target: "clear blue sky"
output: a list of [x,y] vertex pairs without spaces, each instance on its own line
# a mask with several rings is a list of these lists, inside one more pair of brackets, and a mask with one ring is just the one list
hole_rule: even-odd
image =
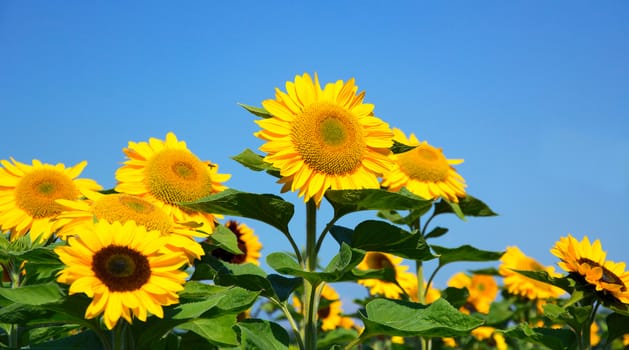
[[[390,124],[444,149],[446,157],[466,159],[457,169],[467,179],[469,193],[487,202],[501,216],[461,222],[454,218],[436,220],[435,224],[452,228],[450,233],[434,243],[451,247],[468,243],[487,250],[501,250],[512,244],[547,265],[557,262],[548,249],[566,233],[601,239],[610,260],[629,262],[626,243],[629,221],[629,1],[474,1],[417,2],[347,1],[298,2],[294,1],[188,1],[179,3],[156,1],[1,1],[0,10],[0,158],[29,162],[32,158],[69,165],[89,160],[83,175],[111,188],[128,141],[142,141],[174,131],[199,157],[218,163],[221,172],[233,174],[228,186],[248,192],[278,193],[279,188],[269,176],[251,172],[229,158],[246,148],[256,149],[262,143],[252,135],[258,129],[252,116],[237,106],[237,102],[258,105],[297,74],[318,72],[322,83],[354,77],[379,116]],[[266,225],[250,222],[266,248],[289,250],[281,234]],[[284,196],[299,207],[293,228],[296,233],[303,228],[303,204],[293,193]],[[437,279],[439,288],[455,270],[487,267],[487,264],[458,265]],[[339,224],[351,227],[366,216],[354,216]],[[337,247],[329,241],[323,259],[332,255]]]

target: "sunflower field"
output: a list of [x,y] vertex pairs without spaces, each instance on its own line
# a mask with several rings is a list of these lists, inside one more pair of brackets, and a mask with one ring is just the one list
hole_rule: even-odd
[[[463,242],[450,248],[432,243],[448,233],[449,229],[434,224],[445,216],[457,220],[498,215],[484,201],[466,192],[466,179],[454,168],[464,160],[446,158],[442,149],[394,127],[374,114],[374,109],[352,79],[320,84],[317,74],[298,75],[259,106],[241,105],[260,128],[254,135],[264,144],[257,150],[246,149],[232,158],[247,171],[266,173],[268,179],[281,185],[276,194],[244,192],[226,185],[232,175],[219,173],[219,165],[200,158],[172,133],[145,141],[130,141],[123,149],[122,164],[115,173],[115,188],[104,188],[95,181],[80,177],[87,161],[71,166],[31,160],[30,164],[12,158],[0,160],[0,260],[3,277],[0,292],[0,346],[5,349],[263,349],[423,349],[629,349],[629,273],[624,262],[609,261],[601,241],[565,233],[549,249],[559,267],[545,266],[515,246],[492,252]],[[291,251],[274,251],[243,219],[269,225],[290,244]],[[449,278],[446,288],[435,288],[434,279],[445,265],[481,262],[486,268],[460,271]],[[368,293],[351,310],[334,286],[338,283],[355,283]],[[297,232],[290,227],[297,206],[280,195],[295,191],[305,207],[305,227]],[[330,260],[321,259],[324,240],[333,242],[338,249]],[[358,215],[368,218],[348,228],[344,219]],[[259,267],[263,257],[272,272]],[[329,218],[321,207],[331,208]],[[430,260],[437,268],[427,269]]]

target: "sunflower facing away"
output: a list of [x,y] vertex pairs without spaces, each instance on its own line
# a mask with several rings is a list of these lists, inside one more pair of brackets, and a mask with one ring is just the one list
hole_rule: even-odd
[[382,295],[388,298],[397,299],[404,293],[400,288],[401,286],[404,291],[408,291],[415,287],[416,289],[416,276],[408,271],[408,266],[402,265],[403,259],[392,254],[377,252],[367,252],[361,263],[356,267],[360,270],[368,270],[391,269],[394,271],[396,280],[400,287],[398,287],[395,283],[383,280],[375,279],[362,279],[357,282],[368,288],[371,295]]
[[58,282],[70,285],[69,294],[84,293],[93,300],[85,311],[85,318],[90,319],[102,314],[104,323],[108,329],[112,329],[121,317],[131,324],[133,316],[145,322],[149,313],[163,319],[163,306],[179,303],[177,292],[182,290],[187,274],[179,269],[187,260],[182,253],[159,249],[169,243],[170,238],[162,235],[157,231],[149,231],[131,221],[125,223],[100,221],[96,223],[87,222],[80,227],[80,235],[73,235],[68,240],[68,245],[54,248],[65,267],[56,278]]
[[262,246],[253,230],[243,223],[239,223],[230,219],[225,226],[231,230],[236,235],[238,243],[238,247],[244,254],[234,254],[220,248],[216,249],[211,252],[211,255],[219,259],[227,262],[236,264],[251,263],[259,265],[260,253]]
[[555,272],[554,267],[550,266],[545,267],[534,259],[525,255],[517,246],[507,247],[505,252],[500,259],[501,263],[499,270],[500,275],[503,276],[503,282],[509,293],[521,296],[531,300],[543,300],[558,297],[565,293],[562,289],[540,281],[529,278],[513,270],[534,271],[546,271],[550,277],[561,277],[561,275]]
[[327,84],[321,89],[316,73],[313,81],[309,74],[295,76],[295,82],[286,82],[286,93],[276,89],[276,99],[263,101],[262,105],[274,117],[256,121],[262,129],[254,135],[267,142],[259,148],[267,154],[264,160],[279,169],[282,178],[278,182],[284,184],[282,191],[295,191],[307,201],[312,197],[318,206],[327,189],[339,190],[346,189],[379,188],[378,177],[392,166],[392,162],[387,156],[390,152],[393,134],[387,124],[373,115],[374,105],[363,103],[365,92],[358,93],[353,79]]
[[81,232],[76,230],[75,226],[84,224],[86,221],[103,220],[110,222],[120,221],[122,223],[132,220],[137,224],[145,226],[148,231],[157,230],[163,235],[172,236],[170,242],[171,246],[167,246],[167,249],[183,251],[192,263],[194,259],[200,259],[204,252],[200,244],[194,238],[206,236],[188,226],[176,224],[171,217],[160,207],[141,197],[127,194],[104,194],[96,192],[85,192],[86,199],[73,201],[67,200],[57,200],[58,203],[64,206],[66,210],[59,214],[55,220],[55,224],[63,227],[56,233],[60,238],[67,239],[68,233]]
[[433,147],[425,141],[420,142],[413,133],[408,139],[400,129],[393,129],[394,135],[394,140],[403,144],[416,147],[406,152],[389,155],[395,162],[395,166],[389,171],[384,173],[382,185],[392,191],[397,191],[404,187],[418,196],[431,200],[441,197],[453,202],[458,202],[459,198],[465,196],[465,182],[463,178],[452,166],[463,162],[463,159],[446,159],[441,149]]
[[118,183],[114,190],[118,192],[142,196],[156,203],[175,219],[176,223],[201,225],[197,229],[211,234],[215,225],[215,217],[210,214],[191,211],[178,206],[178,203],[194,201],[226,189],[221,183],[229,179],[231,175],[218,173],[218,166],[207,161],[202,161],[188,149],[184,141],[179,141],[173,132],[169,132],[164,141],[151,137],[148,142],[130,142],[124,152],[128,157],[123,166],[116,171],[116,178]]
[[55,202],[58,199],[67,199],[72,200],[80,198],[85,191],[97,191],[103,188],[91,179],[77,178],[88,163],[84,161],[72,167],[67,168],[61,163],[54,165],[42,163],[38,160],[33,160],[32,165],[24,164],[11,158],[11,161],[0,160],[0,212],[0,232],[10,231],[12,241],[23,236],[30,231],[30,237],[32,241],[48,239],[54,232],[53,225],[50,220],[62,211],[63,207]]
[[493,277],[488,275],[475,274],[471,277],[464,273],[460,272],[451,277],[447,284],[451,287],[460,288],[467,288],[469,293],[467,304],[461,307],[461,311],[468,314],[473,311],[485,314],[489,313],[490,305],[496,297],[498,293],[498,287],[497,283]]
[[623,303],[629,304],[629,272],[625,271],[625,262],[617,263],[612,261],[606,260],[606,252],[602,250],[601,244],[599,240],[594,241],[592,245],[586,235],[581,242],[577,241],[571,234],[566,237],[561,237],[551,250],[551,253],[561,260],[558,264],[561,268],[591,285],[599,292],[606,296],[611,296]]

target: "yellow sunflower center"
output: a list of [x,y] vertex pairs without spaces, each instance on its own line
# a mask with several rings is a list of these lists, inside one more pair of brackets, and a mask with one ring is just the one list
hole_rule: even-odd
[[150,265],[147,257],[137,251],[124,246],[111,245],[100,250],[94,254],[92,262],[92,268],[97,278],[107,286],[109,290],[114,292],[133,291],[141,288],[149,279],[151,275]]
[[614,284],[622,286],[621,290],[626,290],[626,285],[625,287],[623,280],[611,271],[597,263],[589,259],[585,258],[578,259],[578,264],[584,264],[588,265],[591,269],[600,269],[601,273],[599,280],[600,281],[610,284]]
[[51,217],[60,213],[63,211],[63,207],[54,201],[58,199],[75,199],[77,195],[77,188],[71,178],[63,173],[50,169],[38,169],[24,175],[17,185],[15,191],[16,205],[34,218],[44,218]]
[[139,225],[145,226],[147,230],[157,230],[163,233],[169,232],[173,225],[172,219],[162,210],[151,203],[141,198],[135,196],[123,194],[111,194],[102,197],[93,203],[93,212],[96,217],[100,219],[104,219],[110,222],[118,221],[123,222],[133,220]]
[[366,264],[369,269],[392,269],[395,273],[395,266],[387,256],[383,254],[379,253],[372,253],[367,256]]
[[336,175],[351,173],[361,165],[366,145],[360,124],[357,118],[346,109],[334,104],[323,102],[317,102],[306,107],[298,117],[292,122],[291,136],[296,149],[308,166],[315,170],[325,174]]
[[146,169],[146,184],[151,194],[162,201],[171,204],[193,201],[212,194],[212,183],[211,178],[207,170],[207,164],[201,161],[194,155],[186,150],[172,149],[168,149],[158,152],[148,163]]
[[423,144],[407,152],[397,154],[398,163],[401,170],[411,178],[419,181],[432,182],[441,182],[447,179],[450,167],[445,157],[440,150],[427,144]]

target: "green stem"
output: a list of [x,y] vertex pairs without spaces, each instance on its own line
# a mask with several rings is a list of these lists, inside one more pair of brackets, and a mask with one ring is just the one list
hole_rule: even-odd
[[318,254],[325,236],[329,232],[331,228],[340,217],[335,216],[326,226],[323,231],[320,235],[317,241],[315,249],[315,253]]
[[115,326],[112,332],[112,338],[113,350],[124,350],[126,347],[126,343],[125,334],[126,326],[125,321],[121,320],[119,320],[117,324]]
[[288,240],[300,264],[304,261],[303,260],[300,250],[297,245],[296,243],[290,234],[290,233],[281,231],[282,232]]
[[361,343],[362,339],[359,337],[353,340],[344,347],[344,350],[349,350]]
[[274,299],[271,299],[272,303],[273,302],[281,309],[289,323],[293,331],[296,336],[296,339],[300,350],[304,350],[304,344],[301,338],[298,326],[287,307],[285,303],[280,302]]
[[[11,258],[8,263],[10,280],[11,286],[12,289],[19,288],[21,284],[21,262],[18,262]],[[11,324],[8,336],[8,342],[9,348],[18,348],[19,340],[19,324]]]
[[[316,350],[317,344],[317,316],[319,297],[317,291],[317,285],[305,280],[304,283],[304,309],[305,313],[304,318],[305,323],[304,330],[304,342],[305,350]],[[305,269],[310,272],[315,271],[317,266],[316,233],[317,205],[311,198],[306,205],[306,246]]]
[[585,324],[582,330],[582,349],[591,349],[591,329],[592,325],[595,320],[596,313],[600,305],[600,301],[596,300],[593,307],[592,311]]

